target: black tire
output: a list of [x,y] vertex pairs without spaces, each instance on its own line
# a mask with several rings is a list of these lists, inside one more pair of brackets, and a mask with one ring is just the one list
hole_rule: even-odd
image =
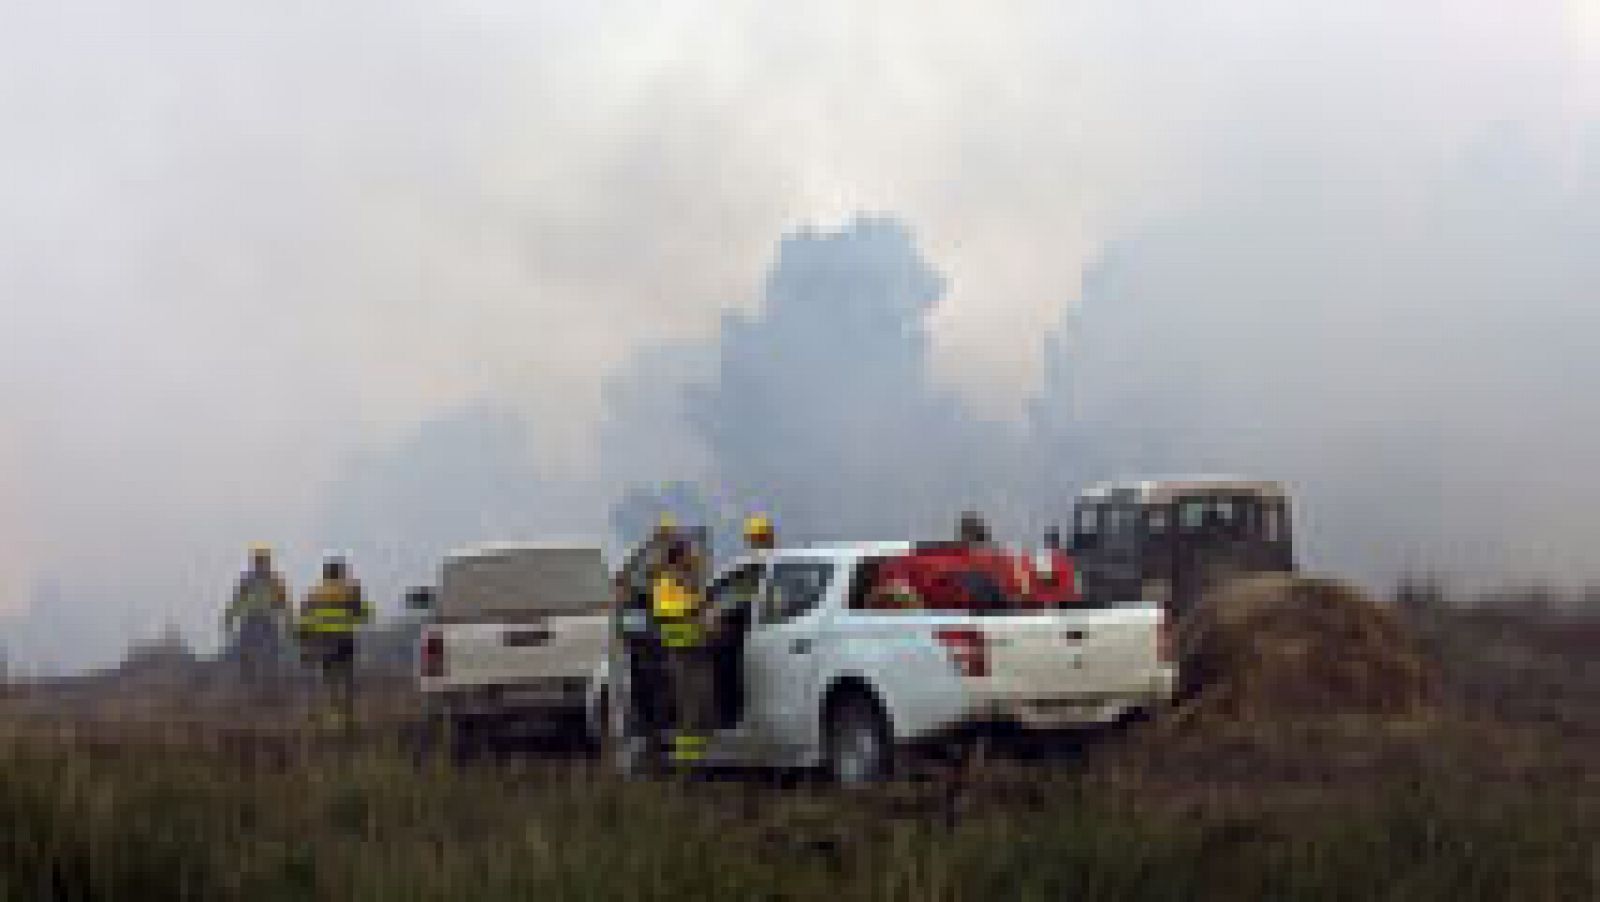
[[469,764],[484,758],[489,750],[488,731],[484,724],[447,704],[442,709],[438,724],[438,732],[451,763],[457,765]]
[[603,685],[597,692],[595,717],[592,722],[586,717],[584,728],[585,747],[589,757],[600,762],[609,764],[613,760],[616,744],[610,708],[609,688]]
[[831,781],[840,786],[860,786],[884,781],[894,776],[896,753],[888,721],[877,701],[863,691],[849,691],[829,704],[824,722],[824,770]]

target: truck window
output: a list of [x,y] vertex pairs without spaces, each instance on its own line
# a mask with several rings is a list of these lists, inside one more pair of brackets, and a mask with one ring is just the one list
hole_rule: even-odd
[[1181,501],[1179,507],[1179,527],[1186,532],[1197,532],[1205,528],[1210,512],[1210,506],[1206,499],[1191,498]]
[[1263,504],[1261,508],[1262,523],[1261,536],[1264,541],[1271,542],[1277,542],[1282,539],[1281,518],[1281,510],[1277,505]]
[[822,599],[830,583],[834,567],[831,562],[790,561],[777,563],[773,565],[762,602],[761,623],[766,624],[782,623],[800,616],[812,610]]
[[1072,541],[1072,547],[1077,550],[1089,550],[1099,546],[1100,522],[1100,506],[1084,505],[1077,508],[1075,512]]
[[753,599],[759,587],[763,569],[761,564],[749,564],[725,574],[708,589],[707,598],[713,608],[720,609],[740,604],[740,598]]

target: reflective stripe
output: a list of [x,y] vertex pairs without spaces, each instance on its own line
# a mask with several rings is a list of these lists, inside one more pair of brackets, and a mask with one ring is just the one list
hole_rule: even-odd
[[300,628],[302,632],[311,633],[329,633],[346,634],[355,632],[358,625],[352,622],[302,621]]
[[300,631],[308,633],[343,634],[353,633],[359,625],[367,620],[368,612],[357,585],[349,583],[325,583],[312,589],[305,600],[298,623]]
[[324,607],[309,609],[302,614],[302,621],[309,623],[315,622],[326,623],[346,623],[354,625],[361,619],[356,613],[343,608]]
[[678,648],[695,647],[702,643],[704,630],[699,623],[691,621],[673,621],[660,624],[660,634],[662,645],[669,648]]
[[679,763],[698,761],[704,759],[708,740],[704,735],[684,733],[676,733],[673,738],[672,758]]

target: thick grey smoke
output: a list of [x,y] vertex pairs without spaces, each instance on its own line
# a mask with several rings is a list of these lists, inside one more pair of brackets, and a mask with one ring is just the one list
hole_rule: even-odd
[[[927,320],[946,287],[901,222],[865,217],[836,232],[802,231],[783,239],[757,312],[729,314],[706,356],[717,360],[716,379],[659,395],[671,411],[684,410],[707,455],[705,483],[713,494],[776,513],[790,538],[806,540],[935,534],[965,505],[991,513],[1011,539],[1029,540],[1066,513],[1073,489],[1097,479],[1184,473],[1235,473],[1287,480],[1297,494],[1306,562],[1379,584],[1408,569],[1437,569],[1465,579],[1592,578],[1583,525],[1599,497],[1577,476],[1600,451],[1600,433],[1581,415],[1587,388],[1600,383],[1600,314],[1589,295],[1600,280],[1600,264],[1579,250],[1600,225],[1594,182],[1577,192],[1506,177],[1535,168],[1513,135],[1502,130],[1460,157],[1398,227],[1384,193],[1340,188],[1337,203],[1292,164],[1279,174],[1280,194],[1214,192],[1191,212],[1155,224],[1107,249],[1085,280],[1082,299],[1051,342],[1049,374],[1022,426],[987,420],[937,386],[929,373]],[[626,507],[640,512],[650,499],[635,492]]]
[[[1206,463],[1280,473],[1306,485],[1306,513],[1341,564],[1464,546],[1473,564],[1592,569],[1569,539],[1593,497],[1579,477],[1594,447],[1581,411],[1594,376],[1578,349],[1595,324],[1547,305],[1588,285],[1600,87],[1600,19],[1586,2],[1288,5],[1252,0],[1183,5],[820,0],[800,8],[756,2],[587,4],[469,0],[457,4],[80,1],[12,5],[0,47],[0,618],[14,661],[94,662],[175,619],[204,648],[246,542],[273,541],[302,582],[322,548],[393,544],[401,527],[329,508],[389,492],[349,474],[364,461],[415,459],[411,437],[479,401],[530,423],[522,464],[489,468],[538,483],[538,522],[496,519],[495,528],[605,531],[608,505],[631,487],[682,479],[710,488],[716,466],[743,492],[771,491],[773,465],[756,440],[715,425],[754,401],[721,372],[774,375],[733,352],[789,344],[760,286],[774,240],[804,222],[837,223],[854,209],[890,211],[911,228],[942,293],[906,291],[876,313],[910,328],[879,364],[850,361],[876,418],[949,442],[948,453],[895,437],[871,440],[907,462],[892,474],[863,463],[866,429],[797,389],[804,416],[841,443],[805,434],[794,459],[843,473],[767,501],[793,507],[796,530],[943,530],[947,507],[969,503],[1004,511],[1011,535],[1032,534],[1034,508],[1056,509],[1081,473]],[[1188,334],[1231,342],[1240,328],[1273,335],[1239,357],[1278,353],[1288,375],[1261,388],[1210,357],[1176,368]],[[1371,526],[1383,478],[1418,494]],[[374,560],[363,569],[375,583],[412,581],[411,567]],[[1056,354],[1047,337],[1081,300],[1083,317]],[[1011,471],[1044,501],[1012,502]],[[450,454],[485,459],[461,429]],[[418,548],[452,539],[417,526]],[[1010,416],[1038,394],[1026,428]],[[681,386],[714,387],[690,405]],[[1138,399],[1178,380],[1168,399]]]
[[973,419],[954,397],[931,387],[927,319],[944,292],[944,282],[924,260],[904,225],[887,218],[860,218],[838,233],[800,232],[781,241],[759,312],[727,316],[716,349],[719,368],[717,381],[691,397],[690,423],[709,449],[717,477],[726,492],[777,513],[795,540],[893,537],[930,529],[940,516],[953,517],[952,507],[991,484],[993,464],[1005,456],[985,454],[986,445],[1002,451],[1007,437],[1002,427]]
[[1594,342],[1600,335],[1600,261],[1582,250],[1600,227],[1600,152],[1585,149],[1586,174],[1572,181],[1529,177],[1542,169],[1519,129],[1501,127],[1452,158],[1403,207],[1380,185],[1319,183],[1305,153],[1260,172],[1260,181],[1216,190],[1197,207],[1110,247],[1093,268],[1057,353],[1057,378],[1036,411],[1043,431],[1064,442],[1086,477],[1179,470],[1232,470],[1287,478],[1299,491],[1308,556],[1316,564],[1378,580],[1407,568],[1435,568],[1473,580],[1529,577],[1580,580],[1596,576],[1586,542],[1587,522],[1600,496],[1583,473],[1600,452],[1600,430],[1583,412],[1600,373]]
[[[931,377],[928,318],[945,292],[945,282],[923,257],[906,225],[891,217],[863,216],[836,231],[806,229],[782,238],[756,312],[727,314],[715,343],[702,350],[717,366],[713,381],[680,387],[681,398],[663,397],[661,402],[686,412],[688,431],[699,439],[707,458],[706,493],[720,501],[711,508],[721,512],[727,505],[773,513],[788,540],[808,541],[945,535],[964,506],[984,507],[999,517],[1015,516],[1022,436],[1012,425],[980,416]],[[628,512],[648,505],[637,493],[624,500]],[[684,507],[662,497],[660,507]]]
[[393,606],[406,585],[433,584],[444,554],[487,541],[516,541],[542,538],[597,539],[604,533],[581,488],[562,483],[536,467],[537,454],[529,423],[514,410],[500,403],[482,401],[447,409],[393,444],[367,449],[353,456],[329,488],[320,527],[324,549],[347,554],[380,608]]

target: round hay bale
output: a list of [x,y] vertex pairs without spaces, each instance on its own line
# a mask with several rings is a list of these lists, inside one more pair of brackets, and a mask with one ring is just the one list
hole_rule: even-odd
[[1347,584],[1335,580],[1289,574],[1262,574],[1235,579],[1205,595],[1179,627],[1180,670],[1184,687],[1180,716],[1184,722],[1233,722],[1355,714],[1399,718],[1414,715],[1432,702],[1435,684],[1431,668],[1394,612]]

